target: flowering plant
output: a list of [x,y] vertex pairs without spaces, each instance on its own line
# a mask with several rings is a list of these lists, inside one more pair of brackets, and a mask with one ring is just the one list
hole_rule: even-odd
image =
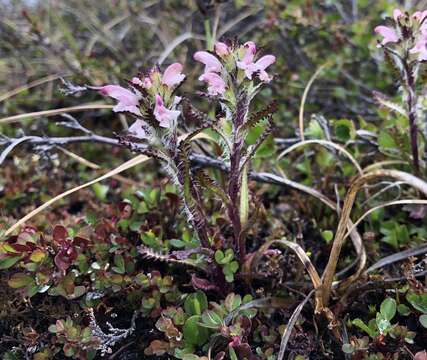
[[[411,14],[404,12],[399,9],[395,9],[393,13],[393,18],[386,19],[388,25],[380,25],[375,28],[376,33],[383,37],[377,46],[383,49],[388,61],[399,75],[399,82],[403,95],[402,99],[403,105],[395,104],[383,98],[384,97],[377,94],[377,98],[380,103],[405,116],[409,119],[410,138],[412,153],[412,162],[415,171],[418,175],[420,171],[419,148],[418,141],[419,133],[419,122],[425,110],[424,102],[425,96],[418,86],[421,82],[421,74],[420,69],[422,65],[427,59],[427,11],[418,11]],[[427,134],[427,122],[424,127],[424,138]]]
[[[266,72],[267,68],[275,62],[275,57],[271,55],[258,56],[255,43],[250,41],[242,45],[219,42],[215,44],[214,52],[199,51],[194,54],[194,59],[206,66],[198,79],[206,84],[208,90],[201,95],[220,105],[214,119],[196,109],[188,100],[175,95],[184,80],[183,67],[180,63],[174,63],[167,67],[163,73],[157,65],[147,73],[141,73],[129,81],[129,89],[116,85],[109,85],[91,88],[118,101],[112,111],[128,113],[135,118],[126,135],[120,138],[134,149],[136,143],[142,143],[138,150],[160,160],[166,173],[179,190],[187,217],[196,231],[202,248],[218,251],[229,246],[238,254],[240,265],[244,263],[246,256],[245,236],[250,226],[249,211],[248,171],[251,159],[256,151],[272,130],[273,104],[258,112],[253,111],[251,102],[262,86],[270,82],[273,77]],[[215,138],[221,150],[219,154],[226,165],[229,173],[227,182],[222,186],[203,171],[190,169],[191,140],[208,134],[200,135],[208,128],[216,134]],[[231,239],[224,239],[221,244],[215,243],[213,230],[209,226],[208,218],[203,205],[203,190],[210,191],[222,200],[233,234]],[[250,130],[262,121],[265,128],[254,144],[248,145],[244,142]],[[180,125],[187,119],[197,122],[199,127],[185,136],[178,136]],[[224,276],[230,271],[224,269]],[[235,265],[231,269],[237,270]]]

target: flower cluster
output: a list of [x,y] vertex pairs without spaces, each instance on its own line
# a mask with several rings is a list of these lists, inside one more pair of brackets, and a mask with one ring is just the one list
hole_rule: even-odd
[[[129,128],[129,132],[133,135],[139,138],[147,138],[147,133],[148,123],[144,121],[144,114],[152,113],[160,128],[173,129],[181,112],[175,109],[181,100],[181,98],[173,95],[174,90],[183,82],[185,76],[182,72],[183,66],[179,63],[173,63],[161,74],[158,67],[154,67],[149,73],[141,77],[135,77],[129,82],[132,90],[127,89],[117,85],[108,85],[96,88],[102,94],[111,97],[119,102],[113,107],[113,111],[118,112],[128,112],[138,117],[135,123]],[[143,101],[143,98],[148,99],[148,104]]]
[[[176,128],[180,112],[177,108],[181,100],[180,96],[174,96],[175,89],[184,81],[185,76],[182,72],[184,66],[179,63],[172,63],[162,74],[156,65],[148,74],[132,78],[129,82],[130,89],[125,88],[118,85],[107,85],[94,88],[102,94],[118,101],[112,110],[116,112],[127,112],[137,117],[136,121],[129,127],[129,134],[141,139],[149,138],[150,128],[153,124],[147,121],[147,117],[151,114],[157,122],[153,125],[157,130],[166,129],[172,130]],[[206,51],[199,51],[194,54],[194,59],[206,65],[204,71],[199,80],[206,83],[208,96],[223,98],[227,90],[233,88],[233,81],[237,78],[241,82],[246,79],[252,81],[256,76],[263,84],[271,81],[272,77],[267,74],[266,69],[276,61],[274,55],[266,55],[256,60],[257,49],[254,42],[249,41],[242,45],[228,45],[222,42],[216,42],[213,53]]]
[[418,61],[427,61],[427,11],[417,11],[411,15],[406,12],[403,12],[399,9],[395,9],[393,13],[394,26],[388,26],[380,25],[375,28],[375,32],[384,37],[378,46],[379,48],[388,44],[395,44],[405,42],[405,48],[408,49],[410,54],[417,54]]
[[[222,42],[217,42],[214,49],[216,56],[209,52],[205,51],[199,51],[194,54],[194,59],[204,64],[205,68],[203,73],[199,78],[199,80],[207,83],[208,89],[208,94],[212,96],[223,96],[229,87],[230,77],[227,75],[235,70],[242,72],[247,79],[252,80],[255,73],[262,82],[270,82],[272,78],[265,72],[266,68],[273,64],[276,60],[273,55],[265,55],[255,62],[256,46],[254,42],[250,41],[241,46],[229,46]],[[238,80],[241,77],[237,76]]]

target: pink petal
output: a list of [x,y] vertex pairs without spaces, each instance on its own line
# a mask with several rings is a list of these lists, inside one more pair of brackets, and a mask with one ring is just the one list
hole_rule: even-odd
[[401,10],[396,8],[397,9],[394,9],[393,13],[393,17],[396,22],[398,21],[399,17],[405,16],[404,15],[404,14]]
[[230,53],[230,49],[229,48],[225,43],[221,42],[216,42],[214,46],[214,49],[217,55],[221,57],[228,55]]
[[134,77],[131,79],[131,83],[135,85],[143,86],[143,83],[140,78],[136,77]]
[[179,63],[173,63],[167,67],[163,75],[162,79],[162,83],[166,85],[171,88],[179,84],[184,80],[185,76],[185,75],[181,73],[183,68],[183,66]]
[[139,108],[139,100],[138,96],[131,91],[120,86],[116,85],[109,85],[98,88],[101,94],[108,96],[118,101],[117,105],[113,107],[113,111],[118,112],[122,112],[127,111],[133,113],[137,115],[141,115]]
[[144,139],[142,138],[147,138],[147,135],[143,127],[144,123],[142,120],[137,120],[129,127],[128,132],[132,135],[139,138]]
[[180,111],[167,109],[164,105],[162,98],[157,93],[156,98],[156,102],[154,110],[154,115],[160,126],[166,128],[170,128],[171,126],[177,119],[180,114]]
[[415,12],[412,16],[413,18],[420,22],[424,20],[424,19],[427,15],[427,10],[425,11],[419,11]]
[[206,73],[211,72],[220,72],[222,69],[222,65],[218,59],[213,55],[205,51],[198,51],[193,55],[194,60],[198,61],[204,64],[205,68],[204,72]]
[[266,55],[262,57],[255,63],[257,67],[261,70],[265,70],[268,66],[272,65],[276,60],[275,56],[271,55]]
[[127,89],[117,85],[108,85],[106,86],[100,87],[99,90],[102,94],[110,97],[115,99],[128,105],[137,105],[139,102],[139,100],[136,94],[135,94],[131,91]]
[[152,82],[150,78],[149,77],[145,77],[143,83],[143,87],[147,89],[151,88],[152,84]]
[[258,67],[255,63],[251,62],[252,63],[246,63],[243,61],[237,61],[236,63],[237,67],[245,71],[245,74],[247,78],[251,80],[252,78],[252,74],[260,69]]
[[427,59],[427,39],[425,38],[423,38],[418,41],[413,48],[408,51],[413,54],[419,53],[418,54],[418,60],[421,61],[426,61]]
[[138,106],[134,105],[124,105],[124,104],[120,102],[114,106],[113,109],[114,112],[129,112],[134,114],[140,116],[142,115],[140,111]]
[[374,30],[375,32],[384,37],[384,38],[380,44],[385,45],[390,42],[394,43],[398,42],[399,39],[397,34],[395,30],[389,27],[383,26],[377,26]]
[[261,70],[259,74],[259,76],[260,80],[267,83],[271,81],[272,79],[265,70]]
[[247,64],[252,63],[256,52],[256,45],[253,41],[249,41],[244,44],[245,49],[246,49],[244,57],[242,61]]
[[225,82],[218,74],[214,73],[203,73],[199,78],[199,80],[203,81],[208,83],[208,93],[213,96],[219,95],[223,95],[226,89],[226,84]]

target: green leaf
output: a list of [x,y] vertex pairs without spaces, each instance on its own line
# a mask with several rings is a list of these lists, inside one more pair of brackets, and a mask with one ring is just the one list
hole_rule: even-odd
[[229,346],[229,350],[230,360],[238,360],[238,358],[235,351],[233,347]]
[[394,151],[397,147],[397,145],[394,139],[388,132],[384,131],[381,131],[378,137],[378,143],[380,148],[386,150],[392,150]]
[[386,298],[381,304],[380,308],[380,312],[383,318],[388,321],[392,320],[396,313],[396,307],[397,309],[396,301],[392,298]]
[[216,329],[217,329],[222,326],[223,322],[223,320],[219,314],[214,311],[210,310],[206,311],[202,314],[202,321],[204,326],[209,328]]
[[419,319],[419,320],[421,324],[424,328],[427,328],[427,314],[424,314],[420,316]]
[[409,307],[404,304],[399,304],[397,308],[397,312],[398,311],[400,315],[405,316],[411,315],[410,314],[411,312]]
[[48,331],[52,333],[57,333],[57,329],[55,324],[53,324],[48,327]]
[[418,295],[414,293],[408,293],[406,297],[409,303],[417,310],[425,314],[427,314],[427,294],[424,294]]
[[391,328],[391,324],[390,321],[384,318],[383,317],[381,313],[377,313],[376,320],[376,324],[381,335],[382,334],[386,334],[389,330]]
[[342,120],[335,121],[334,126],[335,134],[338,139],[343,142],[347,142],[348,140],[353,139],[356,137],[356,130],[354,124],[351,120],[345,119],[340,119]]
[[194,315],[189,318],[186,321],[183,328],[183,336],[186,343],[193,345],[202,345],[208,340],[209,334],[208,329],[201,326],[199,324],[201,317],[200,315]]
[[15,288],[16,289],[25,287],[30,284],[34,282],[34,278],[23,273],[17,273],[12,275],[8,282],[8,284],[11,288]]
[[273,156],[277,151],[276,145],[274,141],[274,137],[270,134],[259,147],[256,152],[254,157],[257,158],[267,158]]
[[231,312],[241,306],[242,300],[240,295],[232,293],[228,294],[224,302],[224,305],[228,312]]
[[361,319],[357,318],[352,321],[352,324],[356,326],[367,333],[371,338],[375,338],[377,336],[377,332],[366,325]]
[[330,230],[326,230],[322,232],[322,236],[327,243],[328,243],[333,239],[334,233]]
[[215,253],[215,261],[219,264],[221,264],[223,259],[224,259],[224,254],[222,250],[217,250]]
[[12,257],[7,257],[0,259],[0,270],[8,269],[9,268],[16,264],[21,258],[21,256],[14,256]]
[[234,253],[232,249],[226,249],[224,257],[222,261],[222,264],[226,264],[233,260],[234,258]]
[[342,351],[347,354],[351,354],[354,353],[355,350],[353,346],[349,343],[344,343],[342,346]]
[[260,137],[263,132],[265,128],[265,124],[261,124],[253,127],[249,130],[247,135],[245,141],[248,145],[252,145],[256,143],[257,139]]
[[119,274],[124,274],[125,272],[125,264],[123,256],[119,254],[116,254],[114,258],[114,262],[116,266],[112,267],[112,270]]
[[324,133],[321,126],[320,126],[319,122],[314,119],[311,119],[307,127],[306,128],[305,132],[304,132],[307,137],[316,139],[320,139],[324,138]]
[[234,276],[231,272],[231,274],[227,274],[225,275],[225,279],[228,283],[232,283],[234,280]]
[[184,248],[186,244],[184,241],[177,239],[173,239],[168,242],[174,247],[177,248]]
[[98,183],[96,183],[92,185],[92,188],[97,198],[101,201],[106,201],[107,194],[109,190],[109,186]]
[[202,291],[198,291],[195,293],[191,293],[193,294],[188,295],[184,303],[184,307],[185,311],[188,315],[201,315],[203,311],[205,311],[208,307],[208,301],[206,295]]

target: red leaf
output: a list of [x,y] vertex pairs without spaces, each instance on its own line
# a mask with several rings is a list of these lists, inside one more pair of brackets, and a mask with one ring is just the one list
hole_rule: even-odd
[[67,239],[68,235],[67,229],[64,226],[60,225],[56,225],[53,230],[53,239],[56,243],[61,244]]
[[75,236],[73,240],[73,244],[82,248],[86,248],[88,246],[89,242],[89,240],[85,238],[79,236]]
[[206,291],[210,290],[219,291],[218,287],[209,282],[208,280],[196,277],[197,276],[193,274],[191,280],[191,282],[195,289],[200,289]]

